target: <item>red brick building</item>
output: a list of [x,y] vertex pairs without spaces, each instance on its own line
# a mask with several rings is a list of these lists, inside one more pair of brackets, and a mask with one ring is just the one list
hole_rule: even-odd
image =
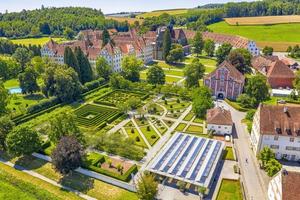
[[235,100],[243,91],[244,84],[245,80],[244,76],[233,66],[232,66],[229,62],[225,61],[224,62],[220,64],[218,68],[208,75],[204,77],[204,84],[212,90],[212,94],[218,98],[226,98]]

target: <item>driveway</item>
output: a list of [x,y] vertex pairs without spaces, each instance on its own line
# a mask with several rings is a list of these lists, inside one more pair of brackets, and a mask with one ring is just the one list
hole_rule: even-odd
[[[266,199],[267,189],[267,183],[262,175],[259,170],[260,170],[258,164],[257,160],[253,152],[250,147],[250,136],[246,129],[245,125],[240,121],[245,118],[246,113],[240,112],[236,110],[223,101],[218,101],[215,105],[221,106],[231,111],[233,121],[235,125],[235,129],[233,131],[234,144],[241,171],[242,179],[245,187],[245,191],[247,199],[254,200],[261,200]],[[247,158],[248,162],[245,162]]]

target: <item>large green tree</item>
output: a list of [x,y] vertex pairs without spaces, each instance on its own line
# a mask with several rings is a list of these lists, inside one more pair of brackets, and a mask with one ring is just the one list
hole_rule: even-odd
[[147,73],[147,81],[151,84],[155,85],[158,84],[162,85],[165,84],[165,75],[164,70],[159,66],[155,65],[150,67]]
[[232,45],[228,43],[225,43],[223,44],[219,47],[218,48],[216,52],[216,55],[218,64],[222,63],[225,59],[226,60],[227,57],[232,49]]
[[229,62],[239,71],[243,74],[250,72],[251,72],[250,63],[251,56],[250,58],[246,60],[246,59],[243,54],[242,54],[240,49],[234,49],[229,53],[228,58]]
[[200,118],[204,118],[206,115],[207,110],[213,107],[214,105],[210,89],[209,88],[205,86],[201,86],[201,87],[194,89],[193,93],[192,94],[192,108],[194,113]]
[[266,82],[266,78],[262,75],[255,75],[248,79],[245,87],[245,93],[250,97],[256,100],[256,105],[260,104],[259,103],[264,101],[268,99],[269,97],[269,88]]
[[79,128],[76,123],[75,118],[73,115],[66,113],[61,113],[55,117],[51,119],[50,119],[49,138],[53,143],[58,143],[59,140],[64,136],[72,136],[76,137],[78,141],[83,142],[83,136]]
[[26,126],[15,127],[7,136],[6,139],[6,146],[10,154],[15,155],[15,156],[30,155],[35,152],[41,149],[41,141],[39,136],[37,132],[34,130]]
[[272,56],[273,55],[273,51],[274,51],[272,47],[266,46],[265,46],[262,51],[265,56]]
[[151,200],[155,199],[155,197],[158,191],[158,184],[155,180],[153,176],[149,173],[144,173],[140,178],[137,183],[137,194],[139,198],[139,199],[144,200]]
[[8,91],[4,86],[3,82],[1,80],[0,83],[0,116],[1,116],[7,113],[8,109],[7,110],[7,106],[9,102],[9,96]]
[[200,80],[203,76],[205,71],[205,69],[204,65],[201,64],[199,59],[197,58],[196,58],[192,60],[192,63],[187,66],[184,72],[186,79],[186,87],[190,88],[193,87],[199,87],[199,78]]
[[112,66],[110,66],[104,57],[98,57],[96,61],[96,67],[97,75],[100,77],[105,78],[103,79],[108,80],[110,75],[112,74]]
[[163,36],[163,58],[166,60],[169,54],[171,49],[172,41],[171,34],[169,28],[166,28],[166,29]]
[[26,70],[25,69],[26,64],[30,61],[33,56],[33,52],[29,50],[26,48],[25,48],[19,47],[21,48],[17,48],[13,55],[13,58],[19,63],[20,63],[22,71]]
[[83,150],[82,145],[78,142],[76,138],[72,136],[64,136],[66,137],[62,137],[54,150],[51,155],[52,161],[52,163],[57,171],[64,175],[68,174],[72,171],[76,169],[81,166],[82,162]]
[[91,66],[87,57],[83,52],[80,47],[76,47],[74,52],[76,59],[77,60],[80,72],[79,71],[80,75],[79,75],[81,83],[84,84],[84,83],[92,81],[93,77],[93,72]]
[[213,40],[209,39],[207,40],[205,40],[204,45],[204,50],[209,57],[213,57],[214,55],[215,48],[215,44]]
[[199,31],[197,31],[193,39],[193,52],[198,56],[200,54],[202,54],[202,51],[204,47],[204,42],[202,37],[202,33]]
[[134,82],[138,82],[140,79],[140,71],[143,65],[143,62],[135,57],[133,56],[127,56],[123,58],[122,62],[122,66],[123,74],[126,79],[131,81]]
[[265,167],[267,165],[268,161],[275,158],[275,154],[269,147],[265,147],[259,152],[258,157],[258,158],[261,162],[263,167]]
[[172,46],[168,56],[167,55],[167,59],[166,59],[168,63],[173,63],[175,62],[182,61],[184,57],[184,51],[182,45],[178,44],[172,44]]
[[20,88],[22,89],[22,93],[25,94],[32,94],[40,90],[40,88],[37,82],[38,74],[33,68],[33,67],[29,66],[31,67],[27,67],[23,73],[19,74],[19,76]]
[[13,121],[7,116],[4,116],[0,118],[0,149],[5,149],[5,141],[7,136],[13,129],[15,125]]
[[73,51],[70,47],[67,46],[64,51],[64,63],[68,66],[74,69],[75,71],[78,74],[79,80],[81,75],[80,73],[80,69],[78,61]]
[[109,33],[107,29],[105,28],[102,33],[102,46],[104,46],[110,42],[111,41]]

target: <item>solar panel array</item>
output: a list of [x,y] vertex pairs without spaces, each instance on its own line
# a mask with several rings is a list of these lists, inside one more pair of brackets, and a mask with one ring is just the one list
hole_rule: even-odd
[[214,173],[214,168],[219,160],[221,153],[222,149],[224,149],[224,142],[221,141],[198,137],[191,135],[180,133],[176,133],[157,156],[150,164],[148,167],[150,171],[166,176],[180,180],[186,181],[196,185],[208,186],[209,180],[210,175]]

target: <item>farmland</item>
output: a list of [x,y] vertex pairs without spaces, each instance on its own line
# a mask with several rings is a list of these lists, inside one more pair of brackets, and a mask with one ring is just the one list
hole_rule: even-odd
[[165,13],[169,14],[170,15],[178,15],[187,13],[188,9],[172,9],[170,10],[160,10],[144,13],[137,16],[137,18],[146,18],[159,16]]
[[[32,45],[41,45],[41,46],[47,43],[50,39],[50,37],[42,37],[40,38],[31,38],[17,39],[11,40],[14,44],[18,44],[27,46]],[[62,42],[67,41],[63,38],[51,38],[55,41],[58,42]]]
[[229,18],[225,18],[225,21],[230,25],[266,25],[283,24],[296,23],[300,23],[300,16],[298,15],[293,15],[289,16],[271,16],[253,17],[247,17]]
[[115,20],[119,22],[124,22],[126,21],[130,24],[134,24],[136,20],[137,21],[141,24],[142,22],[143,24],[143,19],[137,18],[121,17],[117,17],[107,16],[106,19],[110,19]]
[[262,48],[267,45],[273,47],[275,51],[286,51],[287,47],[292,45],[300,44],[300,40],[299,36],[300,32],[300,23],[296,24],[288,24],[266,25],[262,25],[240,26],[233,26],[229,25],[225,22],[218,22],[207,27],[213,31],[213,32],[233,35],[237,35],[245,37],[257,41],[258,46]]

